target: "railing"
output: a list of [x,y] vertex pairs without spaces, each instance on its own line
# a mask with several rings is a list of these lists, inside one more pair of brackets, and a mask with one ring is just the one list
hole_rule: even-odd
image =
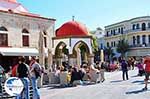
[[150,47],[150,44],[137,44],[133,45],[130,45],[130,48],[139,47]]
[[105,35],[105,37],[115,36],[121,34],[119,35],[129,33],[142,32],[150,32],[150,28],[147,27],[145,30],[142,30],[142,28],[136,29],[135,30],[131,29],[123,31],[123,33],[119,33],[117,32],[114,34]]

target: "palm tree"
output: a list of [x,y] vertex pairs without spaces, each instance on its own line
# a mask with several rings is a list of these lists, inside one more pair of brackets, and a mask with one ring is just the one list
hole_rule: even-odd
[[108,57],[108,58],[109,61],[113,59],[111,58],[115,55],[113,50],[112,47],[105,47],[104,52]]
[[120,38],[120,41],[117,46],[117,49],[116,49],[118,53],[121,53],[121,56],[124,57],[125,57],[126,52],[129,50],[129,45],[127,40],[124,39],[126,38],[122,38],[121,40]]

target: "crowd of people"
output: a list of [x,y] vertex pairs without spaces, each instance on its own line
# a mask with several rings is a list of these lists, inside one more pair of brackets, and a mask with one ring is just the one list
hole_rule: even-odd
[[[128,70],[134,70],[135,68],[135,66],[138,70],[137,76],[141,76],[145,75],[145,88],[144,86],[143,90],[147,90],[147,83],[149,79],[150,73],[150,55],[146,55],[145,57],[141,57],[141,58],[137,60],[134,58],[133,57],[128,59],[123,58],[122,57],[120,61],[114,62],[97,62],[94,64],[88,65],[90,64],[85,63],[80,66],[80,68],[77,67],[79,66],[70,66],[67,64],[63,64],[63,66],[55,66],[58,68],[53,68],[54,71],[59,78],[60,71],[61,72],[67,71],[68,76],[68,85],[73,85],[73,82],[77,80],[80,80],[80,84],[84,84],[85,79],[85,76],[87,77],[86,80],[90,81],[90,82],[94,81],[92,79],[93,72],[98,75],[99,75],[96,81],[95,82],[97,83],[106,81],[105,80],[104,72],[112,72],[116,70],[122,71],[122,80],[128,80],[129,78]],[[55,67],[54,65],[53,67]]]
[[[104,74],[105,69],[106,65],[106,63],[104,62],[96,62],[96,64],[93,64],[83,63],[80,67],[76,66],[70,66],[66,63],[65,63],[61,66],[52,66],[54,71],[52,72],[55,72],[55,76],[59,77],[60,73],[63,72],[67,72],[67,76],[68,86],[73,86],[74,81],[78,80],[78,82],[79,80],[81,84],[84,84],[86,81],[98,83],[100,82],[104,82],[105,79]],[[94,81],[93,78],[92,74],[93,76],[93,74],[98,75],[100,75],[97,77],[99,77],[98,79]]]
[[[138,69],[138,73],[137,74],[138,76],[142,76],[145,75],[145,86],[143,89],[143,90],[147,90],[147,86],[150,74],[150,55],[146,55],[146,56],[138,60],[133,59],[135,58],[130,58],[127,60],[124,58],[117,62],[111,62],[113,63],[107,62],[97,62],[93,64],[84,63],[80,66],[70,66],[67,62],[63,62],[62,65],[63,66],[57,66],[54,62],[50,71],[50,72],[54,72],[56,77],[60,78],[60,74],[64,72],[68,73],[67,74],[67,84],[64,86],[75,86],[74,82],[78,80],[81,85],[85,84],[94,82],[95,83],[103,83],[105,80],[105,71],[110,72],[121,70],[122,72],[122,78],[123,80],[127,80],[129,79],[128,72],[129,70],[133,70],[135,67],[135,65]],[[30,63],[27,65],[24,57],[19,57],[18,60],[14,66],[12,66],[11,72],[11,76],[20,78],[24,85],[24,89],[23,89],[22,93],[16,96],[16,99],[29,99],[29,87],[30,83],[33,89],[33,99],[40,99],[40,94],[38,90],[37,81],[38,79],[41,75],[43,71],[42,67],[39,64],[36,59],[36,57],[31,57]],[[2,93],[2,82],[3,76],[5,73],[5,71],[1,65],[0,67],[0,93]],[[95,76],[92,75],[97,75],[97,78],[93,80],[93,79]]]

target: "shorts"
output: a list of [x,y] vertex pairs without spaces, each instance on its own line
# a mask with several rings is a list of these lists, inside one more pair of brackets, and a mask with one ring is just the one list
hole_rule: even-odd
[[145,80],[149,80],[150,72],[145,72]]

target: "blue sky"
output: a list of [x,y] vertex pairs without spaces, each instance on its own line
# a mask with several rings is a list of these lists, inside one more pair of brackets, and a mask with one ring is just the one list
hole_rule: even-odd
[[132,18],[141,16],[145,16],[150,15],[150,0],[16,0],[19,2],[31,12],[36,14],[40,14],[42,16],[55,18],[56,20],[56,28],[60,27],[62,24],[68,21],[72,20],[72,16],[74,15],[75,16],[75,20],[81,22],[87,26],[89,30],[93,30],[97,28],[98,27],[104,28],[104,26],[108,25],[125,20]]

